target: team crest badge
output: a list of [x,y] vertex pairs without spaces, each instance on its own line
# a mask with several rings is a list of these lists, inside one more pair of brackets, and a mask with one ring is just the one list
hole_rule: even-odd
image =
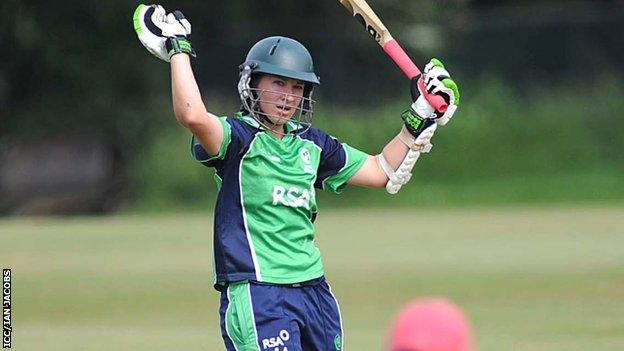
[[303,147],[300,151],[300,156],[304,164],[303,169],[305,173],[314,174],[316,173],[315,169],[311,166],[311,155],[308,149],[304,148]]
[[305,164],[310,164],[311,162],[311,156],[309,151],[305,148],[304,148],[300,150],[300,156],[302,160]]

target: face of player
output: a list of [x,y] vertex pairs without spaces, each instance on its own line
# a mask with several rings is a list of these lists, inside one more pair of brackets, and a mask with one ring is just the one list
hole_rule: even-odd
[[260,77],[257,85],[261,110],[265,113],[267,118],[275,125],[282,125],[288,121],[300,107],[303,98],[305,83],[294,79],[269,74],[265,74]]

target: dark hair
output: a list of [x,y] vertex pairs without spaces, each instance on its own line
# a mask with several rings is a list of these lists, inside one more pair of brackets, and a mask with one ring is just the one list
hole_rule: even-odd
[[261,73],[252,73],[249,85],[250,88],[257,88],[258,84],[260,80],[265,74]]

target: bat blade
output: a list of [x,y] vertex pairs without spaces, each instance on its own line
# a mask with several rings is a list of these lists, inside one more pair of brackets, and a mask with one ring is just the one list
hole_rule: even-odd
[[387,28],[366,2],[361,0],[338,0],[351,14],[359,22],[360,22],[367,31],[375,40],[382,48],[385,44],[393,39]]
[[353,15],[355,15],[353,7],[352,7],[350,2],[347,0],[339,0],[340,3]]
[[[389,31],[365,0],[338,0],[349,12],[354,17],[364,26],[367,31],[409,79],[411,79],[422,74],[420,70],[414,63],[396,40],[392,36]],[[448,105],[442,97],[434,94],[427,93],[421,82],[419,85],[426,98],[435,109],[442,112],[446,111]]]

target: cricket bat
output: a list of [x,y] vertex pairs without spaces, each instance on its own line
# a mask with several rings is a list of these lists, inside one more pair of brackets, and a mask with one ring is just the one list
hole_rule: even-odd
[[[410,58],[399,44],[392,36],[389,31],[365,0],[338,0],[364,27],[366,30],[410,80],[420,75],[421,71]],[[420,154],[419,152],[410,149],[404,161],[395,173],[399,179],[403,179],[410,173]],[[423,92],[426,99],[435,109],[442,112],[446,111],[448,105],[442,97],[434,94],[428,93],[424,88],[422,80],[419,80],[420,91]],[[403,184],[396,184],[391,180],[386,184],[386,189],[389,193],[394,194],[398,192]]]

